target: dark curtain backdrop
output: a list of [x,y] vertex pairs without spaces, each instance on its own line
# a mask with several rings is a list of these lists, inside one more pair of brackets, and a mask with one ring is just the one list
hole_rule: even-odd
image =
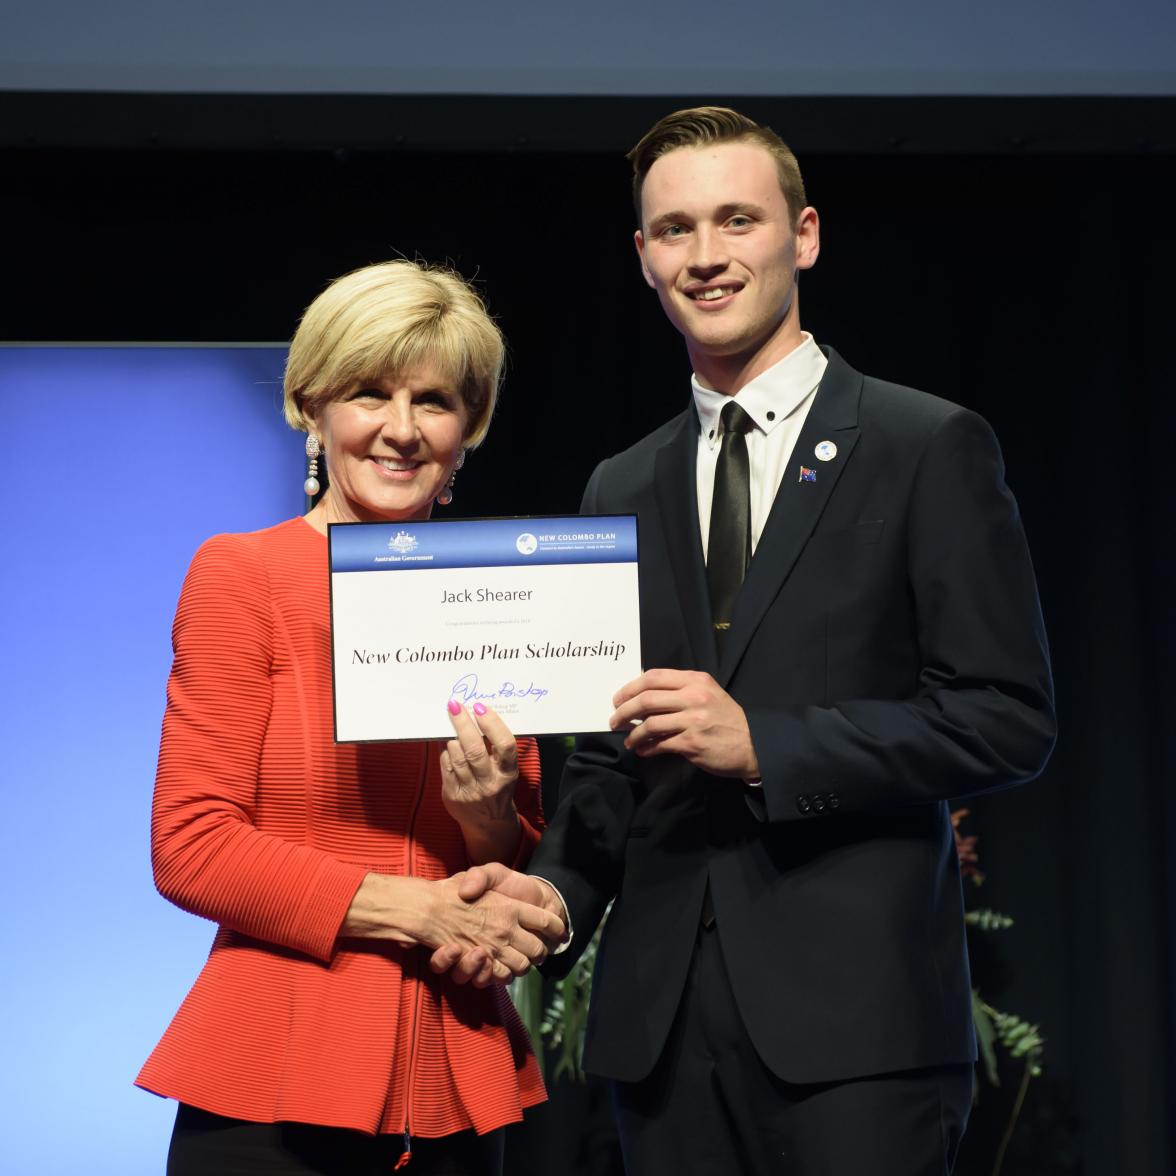
[[[802,283],[802,322],[860,368],[976,408],[997,428],[1034,552],[1056,671],[1061,740],[1046,774],[1031,786],[971,804],[986,880],[983,903],[1016,916],[1016,926],[981,948],[976,974],[990,1001],[1039,1023],[1047,1039],[1045,1077],[1033,1086],[1004,1173],[1156,1176],[1174,1170],[1176,859],[1174,656],[1176,652],[1173,453],[1176,431],[1171,354],[1176,264],[1172,154],[889,154],[809,152],[802,158],[812,202],[822,211],[824,253]],[[57,149],[8,149],[0,191],[3,243],[0,333],[9,340],[283,340],[328,277],[397,254],[447,261],[480,281],[512,344],[501,411],[488,441],[461,472],[453,511],[469,515],[574,511],[592,466],[677,410],[688,396],[686,355],[636,271],[626,165],[617,152],[365,152]],[[4,439],[44,449],[46,475],[77,478],[79,515],[98,508],[96,485],[121,509],[134,510],[133,488],[118,487],[118,411],[78,390],[70,404],[46,404],[42,436]],[[608,1156],[607,1128],[587,1117],[600,1092],[576,1089],[539,1115],[517,1149],[519,1171],[589,1171],[588,1152]],[[1000,1092],[983,1091],[976,1117],[977,1143],[997,1137],[1018,1075],[1010,1071]],[[215,477],[218,421],[193,404],[189,425],[210,453],[190,477]]]

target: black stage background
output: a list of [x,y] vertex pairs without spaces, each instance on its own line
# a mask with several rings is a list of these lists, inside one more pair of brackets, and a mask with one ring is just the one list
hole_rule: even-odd
[[[970,804],[986,875],[984,901],[1018,920],[976,964],[987,998],[1040,1024],[1047,1039],[1046,1076],[1034,1085],[1004,1173],[1157,1174],[1174,1170],[1176,863],[1174,658],[1176,654],[1173,449],[1176,421],[1170,358],[1176,270],[1174,108],[1169,100],[817,100],[734,103],[771,123],[800,150],[811,200],[823,214],[824,253],[802,284],[802,322],[859,368],[975,407],[997,428],[1034,551],[1056,668],[1061,739],[1047,774],[1030,787]],[[656,115],[694,100],[266,100],[0,95],[3,249],[2,336],[10,340],[282,341],[328,277],[397,254],[449,261],[482,284],[512,346],[508,378],[496,427],[460,476],[454,512],[471,514],[574,511],[592,465],[679,409],[688,395],[685,352],[636,270],[624,149]],[[46,407],[45,458],[84,467],[85,507],[101,509],[92,488],[105,485],[118,508],[134,510],[134,488],[117,485],[119,421],[80,388],[76,402]],[[512,1143],[516,1171],[605,1171],[609,1140],[585,1125],[594,1092],[566,1091]],[[980,1146],[998,1136],[1017,1075],[999,1092],[982,1092],[968,1164],[980,1172]],[[210,453],[191,477],[215,478],[218,423],[192,404],[191,429]]]

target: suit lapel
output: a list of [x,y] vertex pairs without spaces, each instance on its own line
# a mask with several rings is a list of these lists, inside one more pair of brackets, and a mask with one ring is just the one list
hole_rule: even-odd
[[692,405],[683,415],[679,430],[656,454],[654,475],[655,491],[674,578],[674,585],[686,623],[687,634],[696,668],[714,674],[718,669],[711,625],[709,604],[698,517],[696,476],[698,433],[697,415]]
[[[784,475],[736,603],[717,679],[725,688],[764,615],[778,593],[815,528],[858,439],[858,409],[863,378],[830,349],[827,368]],[[829,440],[837,447],[834,459],[822,461],[814,455],[818,443]],[[815,481],[801,481],[801,466],[813,471]]]

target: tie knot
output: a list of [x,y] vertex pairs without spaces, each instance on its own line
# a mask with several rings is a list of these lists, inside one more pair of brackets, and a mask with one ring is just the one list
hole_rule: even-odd
[[721,433],[736,433],[747,434],[754,426],[754,422],[747,412],[737,403],[735,399],[731,397],[723,407],[720,415]]

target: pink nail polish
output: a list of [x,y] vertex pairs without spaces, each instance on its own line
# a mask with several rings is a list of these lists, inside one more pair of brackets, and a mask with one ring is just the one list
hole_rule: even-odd
[[475,703],[473,709],[475,714],[479,716],[486,715],[487,709],[485,705],[479,701]]
[[450,699],[447,705],[448,712],[455,716],[461,712],[461,706],[455,699]]

